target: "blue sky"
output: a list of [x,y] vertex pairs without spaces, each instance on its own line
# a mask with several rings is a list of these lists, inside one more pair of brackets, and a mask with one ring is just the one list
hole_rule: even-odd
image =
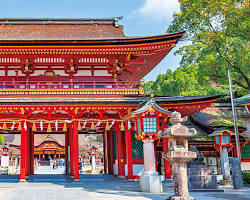
[[[177,0],[0,0],[0,18],[18,18],[24,17],[31,18],[48,17],[77,18],[82,17],[87,18],[96,17],[94,18],[103,17],[110,17],[123,16],[123,19],[119,23],[124,26],[125,34],[128,36],[140,36],[164,34],[168,26],[172,20],[172,14],[179,11]],[[144,79],[146,81],[153,80],[161,73],[165,73],[168,68],[173,69],[178,67],[181,57],[173,55],[176,48],[169,53],[167,57],[150,72]]]

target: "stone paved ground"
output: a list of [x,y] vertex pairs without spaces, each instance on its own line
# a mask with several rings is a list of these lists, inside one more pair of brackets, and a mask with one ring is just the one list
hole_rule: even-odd
[[40,166],[35,170],[35,174],[64,174],[65,168],[60,166],[57,168],[53,169],[52,167],[48,166]]
[[[113,176],[105,175],[81,175],[80,177],[81,183],[73,183],[67,180],[66,176],[62,175],[53,175],[36,175],[31,178],[30,182],[26,183],[18,183],[18,176],[0,176],[0,200],[81,200],[79,199],[86,200],[165,200],[168,196],[172,195],[173,187],[171,182],[164,183],[164,193],[160,194],[152,194],[139,192],[139,182],[129,182],[125,180],[119,180]],[[250,188],[245,188],[242,190],[235,191],[230,188],[226,188],[226,193],[215,193],[194,192],[190,194],[198,200],[250,200]]]

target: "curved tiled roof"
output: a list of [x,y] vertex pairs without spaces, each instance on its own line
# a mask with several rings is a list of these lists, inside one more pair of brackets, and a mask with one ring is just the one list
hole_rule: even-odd
[[37,41],[44,40],[74,40],[107,39],[111,38],[114,39],[124,38],[123,26],[116,24],[117,18],[84,19],[14,19],[8,18],[6,19],[0,19],[0,40],[7,41],[24,40],[22,41],[31,40]]

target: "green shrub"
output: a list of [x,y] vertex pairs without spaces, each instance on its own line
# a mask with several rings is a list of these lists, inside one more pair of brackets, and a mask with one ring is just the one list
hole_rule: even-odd
[[104,169],[101,169],[99,172],[99,174],[103,174],[104,173]]
[[242,176],[244,185],[245,184],[250,184],[250,170],[245,170],[247,171],[242,171]]

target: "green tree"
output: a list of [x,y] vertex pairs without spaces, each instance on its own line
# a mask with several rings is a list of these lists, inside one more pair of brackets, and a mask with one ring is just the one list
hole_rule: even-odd
[[186,34],[183,40],[190,41],[193,43],[180,48],[177,52],[175,52],[183,55],[180,65],[185,68],[189,64],[197,64],[199,68],[200,77],[207,76],[209,80],[220,85],[225,85],[228,83],[227,76],[227,69],[232,70],[232,79],[235,86],[236,84],[238,93],[242,95],[250,92],[249,44],[249,4],[247,0],[179,0],[180,4],[180,13],[174,14],[174,19],[171,25],[168,29],[168,32],[173,32],[186,30]]
[[210,81],[208,76],[202,75],[199,66],[196,64],[190,64],[186,63],[185,67],[180,67],[173,71],[169,69],[167,70],[166,74],[159,74],[155,82],[152,81],[144,83],[143,87],[146,93],[151,94],[163,96],[188,96],[201,95],[222,94],[226,94],[228,90],[228,86],[223,85],[219,86]]
[[0,136],[0,145],[4,143],[4,137],[1,133]]
[[153,94],[153,91],[152,86],[154,82],[155,81],[149,81],[144,83],[143,82],[142,88],[143,88],[145,93],[148,94]]

